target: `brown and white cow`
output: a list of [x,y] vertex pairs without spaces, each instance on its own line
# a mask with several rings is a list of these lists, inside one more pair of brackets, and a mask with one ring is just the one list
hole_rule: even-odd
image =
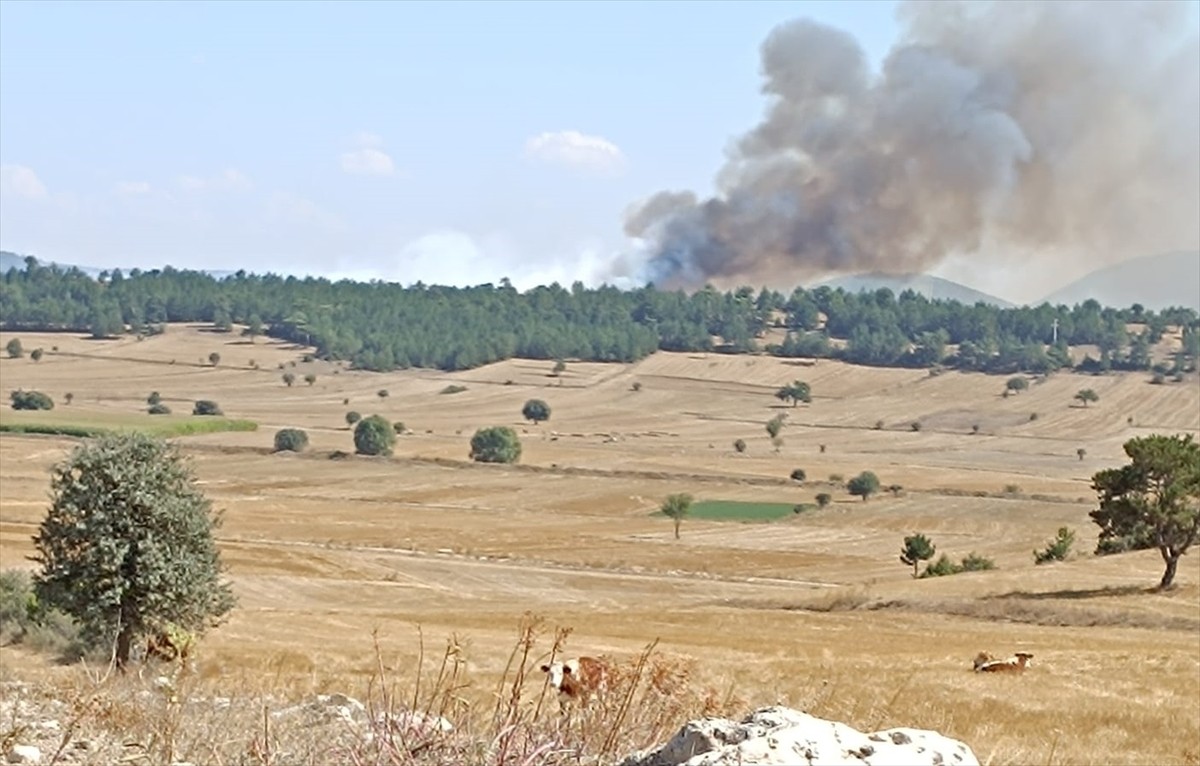
[[541,670],[549,676],[549,685],[558,692],[560,704],[565,708],[574,704],[588,705],[593,699],[602,698],[607,689],[610,675],[609,665],[606,660],[594,657],[582,656],[577,658],[564,661],[555,661],[541,666]]
[[975,660],[974,667],[977,672],[1003,672],[1020,673],[1024,672],[1034,655],[1026,652],[1017,652],[1011,657],[1003,660],[991,658],[986,652],[981,652]]

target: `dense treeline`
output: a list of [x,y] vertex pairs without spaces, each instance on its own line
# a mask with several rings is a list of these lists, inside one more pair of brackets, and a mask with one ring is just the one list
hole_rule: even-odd
[[[691,294],[659,291],[652,286],[630,291],[609,287],[586,289],[578,282],[569,290],[555,284],[520,293],[506,281],[466,288],[357,282],[238,273],[220,280],[201,272],[172,269],[104,273],[96,280],[77,270],[42,266],[27,258],[25,269],[11,268],[0,281],[0,324],[7,329],[90,331],[94,336],[155,333],[167,322],[207,322],[229,330],[234,323],[246,325],[249,332],[315,345],[322,356],[350,360],[358,367],[375,370],[420,367],[460,370],[511,357],[631,362],[657,350],[747,352],[762,350],[780,356],[831,357],[868,365],[926,367],[941,365],[990,372],[1048,372],[1068,365],[1067,345],[1096,345],[1100,356],[1082,363],[1087,370],[1150,369],[1150,347],[1171,326],[1185,327],[1184,350],[1159,372],[1178,372],[1193,367],[1200,352],[1200,321],[1193,309],[1177,308],[1155,313],[1136,305],[1126,309],[1103,308],[1093,300],[1074,307],[1003,308],[930,299],[909,290],[896,296],[888,289],[855,294],[829,288],[797,289],[790,295],[746,287],[724,293],[710,287]],[[759,339],[769,326],[787,328],[786,341],[761,348]],[[1138,333],[1127,332],[1127,324],[1139,325]]]

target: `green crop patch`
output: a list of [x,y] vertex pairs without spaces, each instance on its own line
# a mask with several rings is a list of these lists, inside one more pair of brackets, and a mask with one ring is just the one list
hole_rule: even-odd
[[93,437],[118,431],[137,431],[163,437],[172,437],[236,431],[256,431],[258,426],[254,421],[221,417],[143,414],[66,412],[61,410],[42,411],[3,412],[0,416],[0,432],[58,435],[77,437]]
[[[693,503],[688,514],[688,518],[708,520],[754,522],[775,520],[794,515],[799,507],[801,512],[809,510],[812,506],[805,504],[758,502],[717,500],[704,500]],[[659,510],[655,514],[662,515]]]

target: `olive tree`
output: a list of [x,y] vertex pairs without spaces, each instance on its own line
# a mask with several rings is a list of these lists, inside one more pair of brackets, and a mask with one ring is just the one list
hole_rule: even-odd
[[505,426],[496,426],[477,430],[471,440],[470,458],[477,462],[498,463],[515,463],[519,461],[522,449],[519,438],[512,428]]
[[307,433],[301,429],[289,428],[285,428],[278,431],[274,438],[274,452],[280,452],[284,451],[299,452],[304,451],[308,445],[308,440]]
[[81,624],[83,638],[93,647],[113,641],[115,665],[124,670],[136,640],[148,634],[175,629],[199,634],[217,625],[236,603],[228,582],[222,579],[222,567],[213,534],[222,521],[196,483],[189,465],[173,446],[161,439],[140,433],[110,434],[78,447],[51,471],[51,507],[33,539],[41,569],[34,578],[38,601],[66,612]]
[[373,415],[358,421],[354,431],[354,440],[357,453],[365,455],[391,455],[396,439],[396,434],[391,423],[379,415]]
[[680,528],[682,521],[690,512],[693,499],[691,495],[683,493],[669,495],[660,507],[661,512],[673,521],[675,539],[680,539]]
[[549,406],[545,401],[538,399],[530,399],[524,405],[522,411],[522,416],[536,425],[541,422],[549,420],[551,414],[551,410]]
[[870,471],[863,471],[858,475],[849,480],[847,484],[847,489],[850,494],[856,496],[860,496],[865,502],[870,495],[879,491],[881,484],[876,474]]

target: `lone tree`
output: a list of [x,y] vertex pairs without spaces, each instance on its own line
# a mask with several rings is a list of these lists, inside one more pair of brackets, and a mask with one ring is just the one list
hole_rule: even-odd
[[530,399],[524,405],[522,411],[522,416],[536,425],[541,422],[549,420],[551,414],[551,410],[549,406],[545,401],[538,399]]
[[515,463],[519,461],[522,448],[519,438],[512,428],[505,426],[496,426],[477,430],[471,440],[470,458],[476,462],[495,463]]
[[689,514],[693,500],[691,495],[683,493],[669,495],[660,507],[661,513],[674,521],[674,539],[680,539],[680,527],[683,519]]
[[285,372],[282,376],[282,380],[287,387],[292,387],[295,382],[295,375],[290,372]]
[[107,435],[81,446],[51,471],[52,504],[34,539],[41,570],[34,579],[38,602],[61,609],[81,623],[83,638],[93,647],[115,641],[115,663],[123,671],[136,641],[146,634],[177,629],[198,634],[216,625],[236,604],[229,584],[221,579],[222,568],[213,534],[222,521],[198,487],[189,466],[173,446],[162,440],[139,432]]
[[1086,408],[1090,402],[1099,402],[1099,395],[1093,389],[1082,389],[1075,394],[1073,398],[1083,403],[1084,407]]
[[1172,587],[1179,560],[1195,540],[1200,529],[1200,446],[1189,436],[1152,435],[1128,440],[1123,447],[1132,462],[1128,465],[1098,472],[1093,478],[1093,487],[1099,496],[1099,508],[1088,514],[1100,528],[1100,547],[1108,540],[1149,533],[1164,560],[1165,570],[1158,588],[1165,589]]
[[290,451],[299,453],[304,451],[308,445],[308,438],[306,432],[300,429],[290,428],[285,428],[278,431],[274,438],[274,452]]
[[9,358],[18,358],[22,357],[24,352],[22,342],[17,338],[11,338],[6,345],[6,350]]
[[391,423],[379,415],[372,415],[357,422],[354,432],[355,449],[358,454],[369,455],[391,455],[396,439],[396,433]]
[[766,430],[777,453],[783,443],[781,435],[783,429],[785,425],[785,419],[782,414],[774,417],[766,423]]
[[316,383],[317,378],[316,374],[311,373],[307,373],[304,377],[305,382],[310,386]]
[[211,365],[215,367],[219,365],[221,358],[220,354],[216,352],[209,353],[208,359]]
[[42,358],[44,353],[42,348],[36,348],[31,352],[30,356],[31,360],[35,362],[39,362]]
[[775,396],[782,401],[791,401],[794,408],[800,402],[811,403],[811,389],[808,383],[796,379],[795,381],[778,389]]
[[936,548],[926,536],[921,534],[904,537],[904,545],[900,554],[900,561],[906,565],[911,566],[913,570],[912,577],[915,579],[919,578],[919,565],[921,561],[928,561],[936,553]]
[[850,494],[856,496],[860,496],[865,502],[870,495],[879,491],[881,484],[877,476],[872,471],[863,471],[858,475],[850,479],[847,484],[847,488]]
[[1018,393],[1027,389],[1029,384],[1025,377],[1011,377],[1006,383],[1006,392]]

